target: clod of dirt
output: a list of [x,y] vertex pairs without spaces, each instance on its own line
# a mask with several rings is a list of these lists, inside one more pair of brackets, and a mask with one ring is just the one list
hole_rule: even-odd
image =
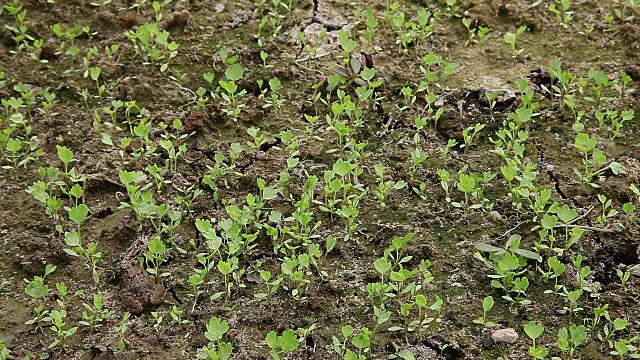
[[639,257],[637,251],[638,245],[631,240],[618,238],[604,239],[604,247],[599,248],[595,253],[593,259],[593,278],[603,284],[608,284],[617,280],[617,269],[622,265],[633,265],[639,262]]
[[163,24],[162,28],[168,31],[176,29],[183,29],[192,21],[192,17],[190,13],[186,10],[182,11],[178,11],[172,14],[165,24]]
[[230,21],[223,25],[223,29],[234,29],[239,27],[243,25],[253,18],[253,12],[250,10],[237,10],[232,16]]
[[132,12],[130,12],[124,16],[122,20],[124,28],[126,29],[130,29],[138,25],[138,22],[136,14]]
[[[136,222],[131,215],[120,218],[114,225],[109,227],[102,230],[100,234],[100,240],[114,244],[129,243],[135,238],[137,231]],[[118,216],[117,213],[113,216]]]
[[136,259],[131,259],[122,265],[122,278],[120,290],[120,294],[124,308],[133,314],[138,314],[149,308],[157,306],[163,301],[166,291],[162,283],[157,283],[154,277],[146,272],[140,265]]
[[204,123],[206,116],[204,112],[199,111],[195,111],[188,117],[184,124],[184,131],[189,133],[200,130],[204,127]]
[[41,59],[50,60],[57,58],[58,58],[58,54],[56,53],[58,49],[58,46],[55,39],[53,38],[49,38],[43,45],[40,51],[40,57]]
[[441,351],[441,354],[447,359],[461,359],[465,357],[464,349],[460,345],[453,343],[448,342],[444,337],[438,334],[434,334],[433,336],[424,340],[424,344],[430,348],[437,351]]
[[413,345],[415,346],[410,346],[400,349],[403,350],[408,350],[414,355],[416,359],[427,360],[433,360],[442,359],[442,357],[434,350],[428,347],[419,345]]
[[327,2],[328,1],[317,0],[317,7],[314,14],[312,21],[316,23],[320,23],[330,31],[334,31],[342,29],[348,23],[343,16],[338,13],[334,8],[331,3]]
[[[533,86],[534,90],[546,96],[549,95],[548,92],[542,90],[542,86],[546,87],[547,89],[551,89],[551,77],[547,69],[543,68],[537,68],[532,70],[527,76],[530,82]],[[554,79],[554,85],[557,80],[558,79]]]
[[640,79],[640,64],[630,64],[625,67],[624,71],[635,81],[639,81]]
[[475,113],[488,112],[489,108],[489,103],[486,97],[486,93],[492,93],[499,92],[499,94],[495,100],[494,112],[502,112],[510,109],[517,99],[517,95],[513,91],[501,89],[488,89],[480,88],[478,89],[461,89],[458,91],[454,91],[445,98],[445,102],[467,113]]

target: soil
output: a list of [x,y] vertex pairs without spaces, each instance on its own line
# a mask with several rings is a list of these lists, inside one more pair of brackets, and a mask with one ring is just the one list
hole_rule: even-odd
[[[563,69],[585,78],[590,70],[603,70],[615,81],[624,69],[634,80],[630,88],[640,89],[640,24],[637,20],[611,26],[603,18],[614,11],[615,1],[573,1],[574,18],[567,29],[560,26],[545,2],[532,8],[531,1],[465,0],[458,14],[492,30],[488,43],[465,45],[467,34],[460,17],[446,15],[444,2],[401,1],[408,20],[423,6],[444,10],[429,39],[401,51],[384,17],[385,1],[293,0],[294,9],[283,18],[280,34],[261,48],[256,38],[263,14],[251,1],[171,1],[164,9],[160,25],[180,47],[167,72],[143,60],[124,33],[156,19],[150,2],[131,9],[135,1],[114,0],[100,8],[82,0],[23,1],[29,35],[44,42],[40,55],[47,63],[36,63],[26,50],[16,54],[10,29],[0,28],[0,70],[5,72],[6,87],[0,87],[0,99],[20,96],[13,86],[22,83],[34,90],[48,89],[58,95],[50,110],[25,113],[44,154],[23,167],[0,169],[0,342],[6,342],[13,359],[193,359],[207,343],[205,327],[212,315],[228,321],[231,330],[223,338],[234,346],[233,359],[270,359],[264,336],[271,331],[316,327],[287,359],[336,359],[331,340],[347,323],[358,330],[376,327],[376,319],[365,286],[380,279],[373,265],[396,236],[416,233],[405,251],[412,269],[428,258],[434,280],[425,287],[429,305],[439,296],[444,302],[441,313],[420,339],[385,330],[403,321],[395,307],[390,321],[380,327],[372,340],[368,359],[385,359],[401,349],[411,350],[417,359],[526,359],[531,344],[522,327],[531,320],[543,323],[546,330],[536,344],[565,359],[556,345],[558,329],[592,319],[594,308],[608,304],[611,317],[629,319],[629,325],[615,340],[640,336],[640,279],[634,275],[623,288],[617,274],[640,262],[639,219],[622,215],[622,204],[640,201],[628,187],[640,183],[640,107],[636,93],[611,101],[609,108],[636,110],[615,140],[597,126],[591,105],[585,105],[585,127],[609,159],[624,165],[622,173],[602,172],[598,189],[580,181],[573,168],[582,169],[582,157],[574,146],[573,114],[544,91],[552,81],[546,68],[551,60],[561,58]],[[234,287],[229,297],[209,298],[224,289],[224,279],[217,272],[212,287],[194,303],[189,276],[202,267],[196,255],[206,251],[205,239],[196,228],[195,219],[210,219],[216,226],[229,217],[225,205],[244,205],[247,194],[258,194],[257,178],[275,185],[287,167],[280,131],[292,130],[299,139],[299,165],[290,171],[291,181],[267,207],[291,217],[310,174],[320,178],[314,197],[324,200],[323,175],[340,156],[328,150],[338,147],[338,138],[324,120],[332,109],[314,100],[314,85],[331,75],[343,59],[338,34],[346,29],[356,41],[365,27],[360,12],[370,6],[380,18],[374,46],[360,44],[355,54],[383,81],[375,94],[384,100],[364,108],[366,124],[357,130],[356,140],[367,143],[358,182],[370,190],[359,204],[358,230],[345,242],[347,222],[313,207],[316,240],[322,250],[329,235],[338,238],[335,250],[320,258],[301,301],[281,287],[270,303],[253,295],[266,290],[255,263],[277,275],[282,260],[264,229],[257,229],[256,247],[240,257],[244,287]],[[569,303],[562,297],[544,293],[554,285],[542,281],[534,261],[526,267],[531,305],[523,306],[502,299],[504,292],[490,286],[492,270],[474,257],[478,241],[502,247],[511,234],[522,235],[522,248],[530,249],[540,237],[527,203],[521,212],[512,206],[507,183],[499,173],[504,161],[492,151],[496,132],[521,102],[516,79],[528,79],[541,102],[529,130],[524,162],[535,163],[535,188],[552,190],[551,200],[572,206],[583,216],[578,225],[616,231],[586,231],[580,242],[561,258],[568,268],[560,282],[575,290],[576,269],[570,263],[579,253],[593,271],[588,284],[601,287],[599,298],[584,294],[579,303],[584,310],[573,316],[560,311]],[[183,222],[173,233],[174,248],[167,254],[161,270],[171,274],[159,280],[147,272],[143,257],[154,230],[150,222],[139,222],[129,207],[126,187],[120,183],[119,170],[144,171],[150,163],[164,164],[168,157],[158,144],[174,119],[182,119],[187,151],[175,170],[162,172],[168,183],[158,192],[150,174],[145,173],[158,202],[179,210],[185,188],[203,191],[183,213]],[[57,156],[56,144],[73,150],[75,171],[86,177],[82,201],[92,211],[82,227],[83,243],[98,241],[100,282],[95,283],[85,260],[66,254],[64,238],[42,204],[24,190],[39,179],[39,167],[64,168]],[[422,198],[410,189],[419,183],[411,177],[414,121],[428,104],[422,95],[407,107],[400,89],[421,82],[421,58],[431,51],[459,66],[437,91],[436,107],[445,109],[439,124],[422,133],[420,144],[429,157],[416,173],[427,186]],[[76,297],[66,299],[68,327],[80,326],[62,345],[48,350],[55,337],[49,325],[40,331],[24,323],[33,318],[34,301],[25,292],[25,279],[41,276],[47,263],[58,267],[46,279],[50,293],[42,300],[46,309],[59,309],[55,284],[63,282]],[[216,84],[224,75],[225,64],[219,49],[238,57],[246,76],[237,85],[247,93],[239,100],[244,106],[237,121],[224,114],[219,96],[202,109],[196,107],[198,87],[211,88],[201,74],[214,72]],[[454,175],[465,166],[477,175],[488,171],[498,175],[483,190],[494,208],[470,210],[469,215],[448,203],[436,171],[442,167]],[[133,157],[142,141],[120,148],[120,139],[130,134],[123,108],[109,127],[110,116],[102,110],[113,100],[132,101],[145,110],[152,126],[150,138],[158,148],[156,157]],[[203,178],[216,163],[215,153],[229,155],[232,143],[244,145],[235,170],[219,182],[218,200]],[[515,328],[521,338],[514,344],[495,344],[490,329],[472,322],[482,315],[482,299],[491,294],[496,304],[487,317],[501,328]],[[59,43],[50,26],[59,23],[65,29],[78,24],[91,29],[77,38],[78,58],[57,53]],[[95,293],[103,293],[104,306],[116,313],[94,331],[78,324]],[[383,208],[376,197],[376,163],[386,166],[386,180],[404,180],[411,186],[392,192]],[[574,355],[573,359],[613,359],[608,346],[597,339],[601,324]],[[94,81],[83,75],[82,57],[95,45],[100,52],[89,63],[102,69],[100,81],[107,89],[99,98]],[[283,105],[264,109],[265,97],[255,81],[281,80]],[[445,157],[440,152],[450,138],[464,143],[462,130],[479,122],[486,125],[469,148],[453,147]],[[522,25],[530,28],[517,39],[524,56],[514,59],[502,36]],[[605,195],[619,212],[604,228],[597,221],[602,212],[598,194]],[[130,314],[124,351],[120,351],[114,330],[127,310]],[[268,138],[255,150],[246,144],[250,127],[259,127]],[[301,32],[318,51],[315,59],[308,60],[297,33]],[[187,324],[176,325],[169,314],[174,306],[183,310]],[[304,114],[320,116],[309,137]],[[485,97],[489,92],[499,92],[493,111]],[[103,48],[119,44],[118,55],[106,56]],[[465,201],[451,181],[452,201]],[[6,10],[0,17],[2,24],[15,24]],[[581,33],[587,23],[595,26],[588,39]],[[156,327],[152,311],[164,316],[164,322]],[[264,68],[261,51],[267,51],[269,68]],[[73,201],[60,192],[66,207]],[[108,133],[115,147],[102,141]],[[354,87],[344,89],[356,100]],[[85,105],[82,90],[91,94]],[[102,117],[96,125],[94,111]]]

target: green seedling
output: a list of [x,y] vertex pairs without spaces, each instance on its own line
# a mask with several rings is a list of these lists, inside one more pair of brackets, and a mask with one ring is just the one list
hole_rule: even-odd
[[[535,260],[541,263],[542,259],[540,255],[530,250],[520,249],[521,236],[517,235],[512,235],[507,242],[504,248],[497,247],[489,244],[479,243],[475,245],[476,249],[482,252],[489,252],[489,259],[485,259],[480,252],[475,252],[474,257],[478,259],[493,269],[495,273],[487,276],[492,279],[491,286],[505,291],[504,299],[510,301],[516,301],[523,305],[527,305],[532,302],[524,298],[529,282],[527,278],[523,276],[526,271],[527,259]],[[515,299],[511,296],[511,292],[515,294]]]
[[[94,242],[89,243],[86,248],[83,246],[81,232],[81,227],[89,214],[89,208],[84,204],[80,204],[72,208],[67,208],[69,218],[77,227],[75,230],[65,233],[64,240],[68,248],[63,249],[67,254],[78,257],[83,256],[92,270],[92,275],[95,282],[99,283],[99,275],[97,271],[97,265],[102,257],[102,252],[97,251],[98,243]],[[80,186],[74,188],[81,190]],[[77,194],[81,196],[81,192]]]
[[529,349],[529,354],[535,359],[544,359],[548,354],[548,350],[544,348],[536,346],[536,339],[542,335],[544,331],[544,327],[542,324],[531,321],[524,326],[524,330],[526,334],[532,341],[532,345]]
[[474,323],[482,325],[489,328],[496,326],[496,324],[492,322],[487,319],[487,313],[492,309],[494,305],[494,301],[492,297],[488,296],[483,299],[482,305],[483,307],[483,316],[473,320]]
[[610,348],[614,347],[614,342],[611,340],[616,333],[620,333],[627,328],[629,321],[618,317],[612,321],[610,317],[608,312],[604,312],[604,316],[607,321],[603,328],[603,332],[597,334],[597,338],[606,345]]
[[209,342],[209,345],[203,348],[201,353],[197,354],[197,359],[218,360],[225,360],[230,358],[233,351],[232,343],[221,341],[230,328],[228,322],[213,316],[210,319],[206,327],[205,336]]
[[527,30],[527,26],[520,26],[516,31],[515,33],[511,33],[509,32],[504,35],[504,42],[511,46],[512,52],[512,56],[514,59],[521,55],[524,51],[524,49],[519,49],[517,46],[517,40],[520,35],[525,31]]
[[291,353],[297,350],[300,342],[298,338],[295,334],[294,330],[289,329],[283,332],[282,335],[279,335],[274,331],[269,332],[266,337],[265,340],[270,349],[270,355],[273,360],[280,360],[285,359],[287,353]]
[[118,350],[121,352],[125,350],[126,346],[126,341],[125,337],[128,327],[128,323],[130,316],[130,312],[125,312],[122,319],[118,325],[113,328],[113,332],[117,335],[118,339],[117,338],[118,344]]
[[51,349],[55,347],[60,346],[64,348],[64,343],[66,339],[76,333],[77,327],[66,328],[65,320],[67,316],[67,312],[63,309],[64,310],[52,310],[49,314],[51,325],[51,331],[55,334],[56,338],[52,343],[47,346]]
[[36,276],[31,280],[25,279],[26,284],[25,293],[35,301],[35,304],[33,309],[34,313],[34,318],[26,321],[25,324],[30,325],[36,324],[36,329],[42,329],[43,324],[51,319],[49,316],[49,310],[45,309],[41,302],[43,298],[47,296],[49,292],[49,288],[45,281],[46,277],[55,271],[57,267],[53,265],[49,264],[45,266],[45,271],[43,276]]
[[182,329],[184,325],[189,324],[189,320],[183,319],[182,316],[184,313],[184,311],[180,309],[175,305],[173,305],[171,309],[170,315],[174,322],[174,323],[178,325],[178,327]]
[[272,276],[271,272],[264,270],[259,270],[260,278],[265,282],[266,288],[266,293],[256,293],[254,296],[259,299],[268,298],[270,308],[273,309],[273,303],[272,298],[273,294],[277,292],[283,280],[283,278],[279,276],[274,279]]
[[572,4],[571,0],[554,0],[554,3],[549,4],[548,8],[550,12],[552,12],[556,17],[561,26],[562,26],[566,29],[571,21],[573,17],[573,12],[569,10]]
[[384,173],[385,169],[383,165],[377,164],[375,167],[376,174],[378,175],[378,188],[375,192],[375,194],[378,198],[380,202],[381,206],[385,207],[385,202],[389,195],[392,190],[399,190],[403,189],[408,185],[402,180],[396,182],[392,181],[384,181]]
[[573,324],[572,324],[567,331],[566,327],[561,328],[558,333],[558,346],[563,354],[568,354],[572,359],[578,347],[584,343],[587,337],[586,329],[584,325],[578,325]]
[[464,129],[463,132],[464,144],[460,146],[464,148],[465,153],[466,151],[473,143],[473,141],[478,132],[485,128],[485,124],[477,123],[475,126]]
[[85,303],[83,305],[85,309],[82,314],[82,319],[79,323],[90,328],[92,332],[97,329],[101,328],[107,320],[113,316],[115,312],[105,308],[102,301],[103,297],[103,293],[96,293],[93,297],[92,306]]
[[472,20],[468,18],[463,18],[462,21],[463,24],[467,30],[467,34],[468,36],[466,41],[464,45],[466,48],[470,43],[474,42],[478,41],[474,40],[477,34],[478,30],[477,28],[473,28],[472,25]]
[[581,174],[578,170],[574,170],[581,180],[598,189],[598,184],[592,182],[594,178],[605,171],[610,169],[614,175],[618,175],[623,168],[623,167],[619,162],[611,161],[606,167],[607,157],[601,150],[596,147],[597,143],[597,139],[586,133],[578,133],[575,140],[575,146],[583,155],[584,174]]
[[161,277],[166,277],[171,274],[167,272],[161,272],[160,269],[161,264],[164,262],[164,253],[166,249],[165,245],[160,237],[155,237],[148,243],[147,250],[144,255],[146,261],[149,266],[146,271],[155,276],[155,281],[158,283]]
[[622,269],[618,269],[616,273],[620,280],[621,280],[621,284],[622,288],[626,288],[629,281],[634,270],[639,269],[640,269],[640,264],[638,264],[631,266],[627,267],[624,271]]
[[565,297],[569,303],[569,307],[563,307],[563,310],[567,311],[572,315],[576,314],[579,312],[584,310],[583,308],[579,307],[578,302],[582,295],[584,291],[583,289],[579,289],[572,291],[568,291],[566,287],[563,289],[564,293],[559,294]]

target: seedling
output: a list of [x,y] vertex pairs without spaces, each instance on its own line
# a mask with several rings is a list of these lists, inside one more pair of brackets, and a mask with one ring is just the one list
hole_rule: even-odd
[[[593,187],[598,188],[598,184],[592,182],[593,178],[597,176],[605,171],[610,169],[615,175],[619,174],[623,167],[619,162],[611,161],[607,166],[603,166],[607,163],[607,157],[600,149],[596,148],[597,143],[597,139],[585,133],[577,133],[575,141],[575,146],[583,155],[584,175],[574,168],[574,170],[580,179]],[[591,159],[588,157],[591,153]]]
[[631,84],[632,79],[626,72],[622,71],[620,81],[613,84],[613,88],[617,91],[620,96],[620,101],[624,102],[626,97],[634,93],[635,89],[629,87],[630,82]]
[[536,346],[536,339],[542,335],[544,331],[544,327],[542,324],[531,321],[524,326],[524,330],[526,334],[532,341],[532,345],[529,349],[529,354],[535,359],[544,359],[548,354],[548,350],[542,347]]
[[384,181],[384,173],[385,169],[383,165],[378,164],[375,166],[375,170],[378,176],[378,189],[374,192],[380,201],[381,206],[385,207],[385,202],[389,194],[393,190],[398,190],[403,189],[408,185],[402,180],[396,182],[392,181]]
[[83,305],[86,310],[82,314],[82,318],[83,320],[79,322],[81,325],[86,326],[90,328],[92,332],[99,328],[103,326],[106,321],[115,314],[115,312],[105,308],[102,301],[103,295],[102,293],[96,293],[93,297],[93,302],[91,306],[85,303]]
[[549,290],[545,290],[545,294],[552,294],[558,295],[560,291],[565,287],[557,282],[559,278],[564,272],[566,268],[564,264],[555,256],[547,258],[547,264],[550,271],[544,272],[540,267],[539,270],[542,274],[545,281],[548,279],[555,279],[554,289],[553,291]]
[[[98,242],[90,242],[85,249],[82,243],[81,228],[89,213],[89,208],[84,204],[79,204],[72,208],[67,208],[69,219],[77,226],[76,230],[65,233],[64,240],[68,248],[63,249],[66,253],[72,256],[83,256],[92,270],[93,279],[97,284],[99,281],[99,275],[97,271],[97,263],[102,259],[102,253],[97,250]],[[80,191],[81,187],[74,187]],[[76,194],[81,196],[81,191]]]
[[428,93],[432,85],[439,89],[443,88],[445,80],[457,69],[459,65],[455,63],[450,63],[431,51],[430,53],[422,58],[423,65],[419,67],[424,76],[424,80],[418,85],[417,93],[425,91]]
[[64,347],[64,343],[66,339],[76,333],[78,327],[66,328],[65,319],[68,313],[64,310],[53,310],[48,314],[51,319],[51,331],[55,334],[57,338],[50,344],[49,344],[48,348],[53,348],[57,346],[61,346]]
[[273,280],[271,272],[264,270],[259,270],[260,278],[265,282],[266,288],[266,293],[256,293],[254,296],[259,299],[264,299],[265,297],[269,301],[269,305],[272,310],[273,307],[272,295],[278,290],[283,279],[280,275]]
[[512,52],[512,56],[514,59],[521,55],[524,51],[524,49],[518,49],[517,44],[517,40],[520,35],[525,31],[527,30],[527,26],[520,26],[516,31],[515,33],[511,33],[509,32],[504,35],[504,42],[511,46]]
[[472,20],[468,18],[463,18],[462,21],[463,24],[467,30],[468,37],[466,42],[464,46],[467,47],[470,43],[474,42],[478,41],[474,40],[478,31],[478,29],[472,27]]
[[621,280],[621,284],[622,288],[626,288],[629,281],[631,277],[632,272],[637,269],[640,269],[640,264],[638,264],[631,266],[627,267],[624,271],[622,269],[618,269],[616,273],[620,280]]
[[568,312],[572,315],[576,314],[584,309],[578,306],[578,302],[583,293],[583,289],[579,289],[572,291],[568,291],[565,286],[563,293],[559,295],[565,296],[569,303],[569,307],[563,307],[564,310]]
[[164,253],[166,248],[163,242],[160,237],[154,237],[148,244],[148,251],[145,252],[144,255],[146,261],[149,266],[146,271],[155,276],[155,281],[158,283],[161,277],[166,277],[170,275],[170,273],[160,271],[160,266],[164,261]]
[[282,335],[279,335],[274,331],[269,332],[266,337],[265,340],[270,349],[270,354],[273,360],[281,360],[286,358],[286,354],[296,351],[298,347],[300,342],[298,338],[295,334],[294,330],[289,329],[283,332]]
[[573,17],[573,12],[569,10],[571,6],[571,0],[554,0],[554,3],[549,4],[548,8],[550,12],[556,15],[556,17],[560,24],[562,26],[566,29],[571,21]]
[[500,94],[499,92],[485,92],[485,96],[489,104],[491,118],[494,119],[494,109],[497,102],[496,99]]
[[[278,92],[281,88],[281,84],[280,80],[276,77],[270,79],[268,83],[269,85],[269,89],[271,92],[271,97],[265,97],[265,103],[262,108],[279,108],[285,101],[285,99],[281,99]],[[267,90],[262,88],[263,84],[262,79],[257,81],[262,94],[266,94]]]
[[210,344],[202,349],[202,354],[197,354],[197,359],[220,360],[225,360],[230,358],[233,350],[232,343],[221,341],[224,336],[230,329],[228,322],[213,316],[210,319],[206,327],[205,336]]
[[479,43],[481,47],[481,48],[485,45],[487,41],[491,39],[491,34],[489,33],[493,30],[490,28],[481,26],[475,29],[479,39]]
[[34,309],[34,318],[24,322],[28,325],[36,324],[36,329],[42,329],[43,323],[50,320],[48,309],[47,311],[41,303],[41,299],[48,295],[49,291],[49,287],[45,282],[46,277],[55,271],[57,267],[53,265],[49,264],[45,266],[45,271],[43,276],[34,276],[32,280],[25,279],[26,284],[25,293],[35,301]]
[[[593,103],[596,109],[599,110],[603,102],[608,103],[614,100],[614,98],[603,95],[604,91],[605,90],[613,85],[615,83],[613,81],[609,80],[607,74],[602,71],[598,70],[591,70],[588,74],[588,79],[591,83],[591,96],[584,96],[583,99],[588,102]],[[581,86],[586,87],[586,83],[584,80]]]
[[[451,205],[458,208],[463,208],[465,217],[467,216],[469,209],[477,209],[482,208],[482,198],[481,195],[482,189],[480,188],[475,176],[471,175],[468,175],[464,173],[460,173],[458,179],[457,185],[457,189],[461,191],[464,195],[464,203],[451,201]],[[469,203],[472,198],[481,200],[481,201],[471,204]]]
[[494,302],[493,298],[490,296],[488,296],[483,299],[482,305],[483,307],[483,316],[473,320],[474,323],[482,325],[489,328],[496,326],[496,324],[492,322],[487,319],[487,313],[493,308]]
[[118,325],[114,327],[113,332],[117,335],[118,339],[118,349],[120,352],[124,351],[126,347],[126,343],[125,336],[128,326],[128,322],[130,317],[130,313],[129,312],[125,312],[121,321]]
[[460,146],[464,148],[465,153],[466,151],[473,143],[473,141],[478,132],[485,128],[485,124],[477,123],[475,126],[464,129],[463,132],[464,144]]
[[[478,251],[473,256],[494,269],[495,275],[487,275],[492,279],[491,286],[505,291],[504,299],[510,301],[517,301],[523,305],[529,305],[531,302],[523,297],[529,284],[528,278],[522,276],[526,271],[525,267],[527,263],[527,258],[541,262],[542,260],[541,256],[535,252],[519,248],[521,239],[520,235],[512,235],[507,242],[504,249],[489,244],[479,243],[475,245],[476,249],[483,252],[489,252],[490,256],[486,260]],[[515,300],[510,295],[511,292],[516,294]]]

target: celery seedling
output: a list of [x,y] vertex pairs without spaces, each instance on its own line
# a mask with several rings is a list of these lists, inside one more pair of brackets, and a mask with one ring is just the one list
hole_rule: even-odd
[[524,51],[524,49],[518,49],[516,44],[518,36],[522,34],[523,32],[527,30],[527,27],[523,25],[518,28],[515,33],[511,33],[509,32],[504,35],[504,42],[511,46],[512,52],[512,58],[516,58],[521,55]]

